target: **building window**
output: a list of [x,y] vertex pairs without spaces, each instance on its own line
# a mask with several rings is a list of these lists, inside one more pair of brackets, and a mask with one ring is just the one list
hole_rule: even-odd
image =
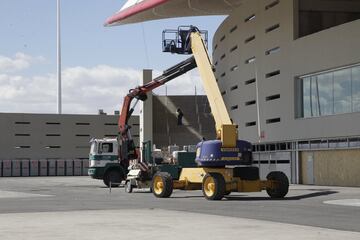
[[16,146],[15,149],[28,149],[32,147],[30,146],[23,145],[19,146]]
[[230,90],[232,91],[238,89],[238,85],[235,85],[231,87]]
[[252,57],[250,58],[246,60],[245,59],[245,64],[247,64],[252,63],[256,61],[256,58],[254,57]]
[[245,85],[249,85],[255,83],[256,81],[256,79],[254,78],[246,81],[245,80]]
[[224,39],[225,41],[225,35],[223,35],[220,40],[221,43]]
[[220,60],[223,60],[226,56],[224,53],[220,58]]
[[256,125],[256,121],[251,121],[253,122],[248,122],[244,125],[247,127],[254,126]]
[[276,24],[266,29],[265,32],[268,33],[273,31],[279,28],[280,26],[280,24]]
[[60,123],[58,122],[46,122],[46,125],[60,125]]
[[275,118],[271,119],[267,119],[266,122],[267,124],[271,124],[280,122],[282,120],[279,118]]
[[255,40],[255,35],[254,35],[250,37],[249,36],[246,40],[245,38],[245,44],[250,42],[254,40]]
[[239,47],[237,45],[233,47],[230,49],[230,52],[236,51],[235,50]]
[[253,14],[251,15],[244,20],[246,22],[248,22],[254,20],[256,18],[255,14]]
[[232,33],[237,29],[237,25],[236,25],[230,29],[230,33]]
[[280,1],[278,0],[275,1],[265,6],[265,10],[268,10],[274,7],[279,4]]
[[248,106],[256,104],[256,100],[253,100],[245,102],[245,106]]
[[84,123],[80,122],[75,124],[78,125],[90,125],[90,123],[88,123],[82,122]]
[[276,95],[267,96],[266,99],[266,101],[271,101],[277,99],[281,98],[280,97],[280,94],[276,94]]
[[325,116],[329,115],[356,112],[360,112],[360,66],[355,66],[353,67],[345,68],[318,74],[314,74],[309,76],[299,78],[300,83],[298,85],[298,92],[300,107],[298,116],[303,118]]
[[31,122],[26,122],[20,121],[22,122],[18,121],[20,122],[15,122],[15,124],[20,125],[29,125],[30,123]]
[[265,52],[265,55],[270,55],[279,51],[280,49],[280,47],[277,47],[270,49]]
[[299,24],[299,37],[302,37],[333,27],[350,22],[360,19],[360,6],[359,1],[350,1],[338,0],[326,1],[326,5],[322,0],[300,0],[299,3],[299,20],[297,21]]
[[271,72],[266,74],[266,78],[270,78],[280,74],[280,70],[276,70],[278,71]]
[[238,69],[238,65],[236,65],[232,67],[231,66],[230,71],[236,71]]
[[238,109],[238,105],[233,105],[235,106],[231,106],[231,110],[235,110]]

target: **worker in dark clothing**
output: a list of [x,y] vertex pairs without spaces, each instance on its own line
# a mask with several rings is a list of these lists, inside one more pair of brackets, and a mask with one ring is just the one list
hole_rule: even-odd
[[178,108],[176,112],[177,116],[177,125],[183,125],[182,120],[182,119],[184,115],[180,108]]

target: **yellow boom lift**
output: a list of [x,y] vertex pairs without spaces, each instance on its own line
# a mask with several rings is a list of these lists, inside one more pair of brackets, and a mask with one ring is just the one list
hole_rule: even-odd
[[233,123],[227,110],[215,78],[212,65],[207,50],[207,31],[201,31],[197,28],[193,26],[183,26],[175,30],[163,30],[163,51],[179,54],[192,54],[195,59],[201,78],[204,89],[207,96],[216,125],[216,140],[203,141],[197,144],[196,160],[198,167],[183,168],[179,170],[180,172],[178,179],[173,179],[169,173],[163,172],[159,172],[154,175],[152,181],[152,189],[155,196],[161,198],[166,198],[171,196],[173,189],[190,190],[202,190],[205,198],[209,200],[219,200],[232,192],[259,192],[265,189],[271,198],[282,198],[288,193],[289,183],[287,176],[282,172],[277,171],[269,173],[266,180],[260,180],[258,168],[251,166],[252,162],[252,144],[243,140],[238,140],[237,125]]

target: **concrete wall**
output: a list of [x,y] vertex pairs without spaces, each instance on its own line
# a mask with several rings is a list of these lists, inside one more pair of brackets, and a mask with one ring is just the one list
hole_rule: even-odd
[[[300,163],[301,183],[306,184],[324,185],[345,186],[360,187],[360,149],[353,149],[351,150],[338,150],[316,151],[310,151],[301,153]],[[309,172],[312,168],[314,172]],[[313,166],[309,166],[310,163]]]
[[[258,127],[263,136],[261,142],[269,142],[326,137],[355,136],[360,135],[360,129],[357,124],[360,120],[360,113],[353,113],[303,119],[296,118],[296,107],[295,81],[297,77],[308,74],[354,64],[360,63],[359,45],[360,39],[360,20],[351,22],[324,30],[301,38],[297,38],[297,1],[285,0],[270,8],[267,8],[274,0],[249,0],[244,2],[242,6],[234,10],[218,29],[213,40],[213,60],[216,66],[216,75],[220,89],[224,93],[224,99],[232,118],[239,126],[239,133],[241,138],[254,142],[258,142]],[[265,97],[280,94],[280,98],[268,102]],[[256,100],[260,107],[259,123],[257,111],[257,104],[245,104]],[[267,120],[280,118],[280,122],[267,124]],[[271,77],[266,75],[276,71],[281,71],[278,75]],[[267,51],[278,47],[276,52],[267,55]],[[253,57],[257,58],[254,62],[248,63],[245,62]],[[255,83],[247,84],[247,80],[258,79]],[[258,98],[257,100],[256,83],[258,84]],[[268,30],[278,25],[272,32]],[[250,126],[245,125],[249,123],[256,123]],[[255,18],[247,19],[255,14]],[[239,106],[232,110],[232,106]],[[326,5],[326,0],[321,2]]]
[[[207,139],[215,139],[215,125],[206,96],[153,96],[153,109],[154,113],[153,118],[153,125],[154,133],[153,137],[155,145],[159,148],[175,144],[180,146],[187,145],[196,145],[204,137]],[[176,112],[177,108],[180,108],[184,114],[182,126],[178,126]]]
[[[140,101],[140,130],[139,128],[140,134],[140,143],[146,142],[149,141],[153,142],[153,97],[152,92],[148,92],[150,93],[147,93],[147,100],[145,101]],[[141,85],[144,85],[152,81],[152,70],[143,70],[143,79]],[[140,145],[140,148],[142,148],[142,145]]]
[[[78,115],[36,114],[4,113],[0,113],[0,159],[55,159],[59,158],[64,159],[88,158],[90,148],[89,141],[91,138],[116,137],[118,131],[117,127],[118,115]],[[132,124],[132,131],[136,144],[139,145],[139,119],[137,115],[130,119],[130,124]]]

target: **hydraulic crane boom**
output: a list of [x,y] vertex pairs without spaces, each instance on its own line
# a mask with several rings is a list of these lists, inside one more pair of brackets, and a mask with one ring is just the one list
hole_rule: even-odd
[[[120,145],[119,158],[121,163],[124,167],[128,166],[129,159],[133,159],[137,158],[135,150],[135,146],[130,133],[130,126],[128,125],[128,121],[134,110],[136,104],[139,100],[144,101],[147,99],[147,93],[158,87],[163,85],[173,79],[178,77],[195,68],[196,64],[194,57],[191,57],[187,59],[164,71],[163,74],[144,85],[131,89],[124,99],[118,124],[119,130],[119,147]],[[134,98],[138,99],[132,108],[131,103]]]
[[[200,74],[204,89],[207,96],[216,125],[216,129],[217,139],[220,139],[224,148],[232,148],[236,147],[237,135],[237,126],[233,124],[228,113],[214,75],[212,65],[208,53],[206,45],[207,37],[207,31],[201,31],[197,28],[193,26],[181,26],[176,30],[163,30],[163,51],[179,54],[192,54],[194,57]],[[168,38],[174,35],[173,40]]]
[[213,116],[216,124],[217,139],[221,139],[223,147],[231,148],[236,146],[237,136],[237,126],[233,124],[228,113],[223,99],[217,84],[216,79],[212,70],[212,66],[206,47],[199,31],[195,31],[190,34],[192,55],[194,55],[198,69],[200,74],[204,89],[208,98]]
[[163,51],[179,54],[192,54],[196,62],[198,68],[205,92],[207,96],[216,125],[216,130],[217,140],[201,141],[197,146],[196,162],[201,166],[215,167],[229,165],[249,165],[252,161],[252,147],[250,143],[246,141],[237,139],[238,135],[237,129],[237,125],[233,124],[226,107],[216,81],[211,62],[207,50],[207,31],[201,31],[197,28],[193,26],[181,26],[176,30],[163,30]]

